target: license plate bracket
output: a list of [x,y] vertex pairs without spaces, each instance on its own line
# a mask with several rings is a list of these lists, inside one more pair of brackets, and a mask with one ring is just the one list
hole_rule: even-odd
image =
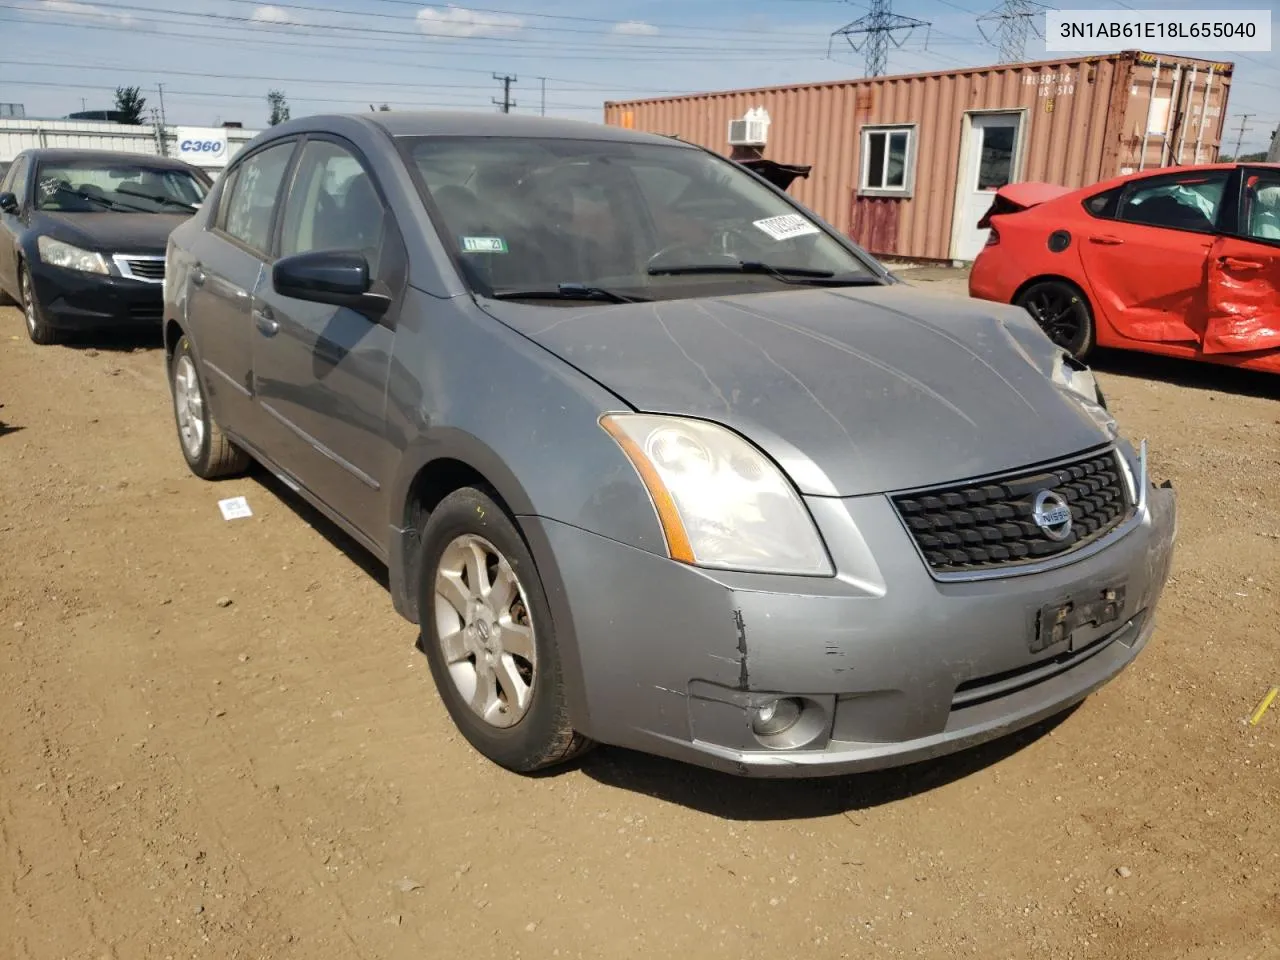
[[1118,620],[1124,608],[1126,589],[1124,585],[1116,585],[1101,590],[1091,595],[1076,597],[1043,606],[1037,614],[1035,635],[1030,645],[1030,652],[1038,653],[1065,643],[1068,650],[1075,650],[1075,632],[1084,627],[1101,627]]

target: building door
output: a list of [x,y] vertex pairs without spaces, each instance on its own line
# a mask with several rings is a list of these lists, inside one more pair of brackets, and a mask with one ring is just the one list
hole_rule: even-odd
[[962,148],[956,207],[959,222],[953,228],[952,259],[972,261],[985,245],[989,231],[976,226],[994,200],[997,189],[1014,181],[1019,171],[1019,159],[1021,112],[970,114]]

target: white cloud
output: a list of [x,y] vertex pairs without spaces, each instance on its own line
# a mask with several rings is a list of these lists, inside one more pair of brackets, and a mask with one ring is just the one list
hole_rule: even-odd
[[451,4],[443,8],[424,7],[417,14],[418,27],[428,36],[459,38],[472,37],[495,36],[517,32],[522,28],[524,20],[516,16],[478,12]]
[[121,23],[129,23],[133,21],[132,15],[123,11],[107,9],[77,0],[36,0],[36,2],[25,5],[26,9],[39,13],[68,16],[80,16],[100,20],[106,20]]
[[296,18],[287,10],[271,5],[266,5],[255,8],[250,18],[254,22],[274,24],[297,22]]
[[621,35],[638,36],[654,36],[659,34],[659,28],[647,22],[634,20],[617,23],[612,29],[612,33]]

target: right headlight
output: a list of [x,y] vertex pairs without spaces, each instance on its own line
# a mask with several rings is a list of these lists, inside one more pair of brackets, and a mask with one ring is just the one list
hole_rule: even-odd
[[830,577],[834,573],[826,549],[806,508],[787,478],[765,455],[733,431],[706,421],[681,417],[638,414],[609,414],[599,420],[636,468],[655,505],[672,559],[709,568]]
[[82,249],[66,242],[57,240],[47,235],[42,235],[37,238],[37,249],[41,260],[47,264],[77,271],[100,274],[110,274],[105,258],[99,253]]

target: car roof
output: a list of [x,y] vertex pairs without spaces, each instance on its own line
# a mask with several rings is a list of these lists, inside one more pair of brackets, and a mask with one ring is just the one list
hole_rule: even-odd
[[108,163],[137,163],[152,167],[180,170],[191,170],[190,165],[175,159],[150,154],[121,151],[90,150],[59,148],[34,148],[23,152],[30,158],[44,162],[90,161]]
[[364,113],[323,115],[301,118],[303,125],[322,128],[334,120],[357,120],[380,128],[392,137],[437,136],[458,136],[602,140],[673,145],[682,143],[674,138],[631,130],[596,122],[549,117],[458,110],[454,111],[383,111]]

